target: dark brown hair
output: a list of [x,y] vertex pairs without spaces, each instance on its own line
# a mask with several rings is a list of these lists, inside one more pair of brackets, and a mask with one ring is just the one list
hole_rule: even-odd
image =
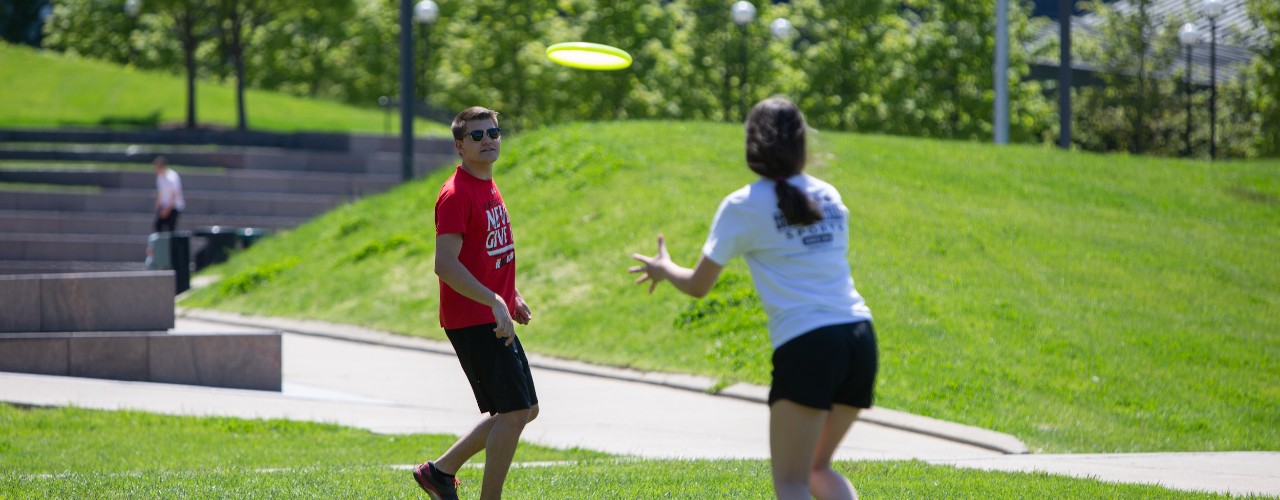
[[492,119],[497,126],[498,120],[498,112],[491,109],[479,106],[473,106],[462,111],[454,118],[451,127],[455,140],[462,140],[466,131],[466,121],[477,120]]
[[784,180],[802,172],[807,158],[806,139],[806,125],[803,115],[795,105],[784,98],[772,97],[757,104],[749,114],[746,124],[746,161],[752,171],[765,178],[775,182],[779,208],[789,224],[808,225],[823,219],[821,209],[799,189]]

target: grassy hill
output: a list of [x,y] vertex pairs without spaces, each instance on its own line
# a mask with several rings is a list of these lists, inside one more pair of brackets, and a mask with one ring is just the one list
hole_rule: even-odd
[[[0,82],[4,82],[0,98],[0,127],[135,127],[148,128],[186,124],[186,81],[183,75],[146,71],[7,44],[0,42]],[[323,131],[383,133],[388,121],[387,114],[372,104],[365,108],[250,89],[246,94],[246,113],[250,129],[281,131]],[[197,117],[201,126],[235,127],[236,123],[234,83],[197,82]],[[447,125],[417,119],[414,132],[419,135],[450,136]],[[399,134],[398,113],[390,116],[390,133]]]
[[[1275,450],[1280,440],[1280,169],[1278,161],[1206,163],[824,132],[816,135],[810,172],[838,186],[852,212],[850,256],[857,285],[875,314],[882,352],[877,404],[1016,434],[1037,450],[1057,452]],[[519,287],[534,310],[534,322],[518,331],[533,352],[602,363],[765,383],[770,379],[765,321],[742,261],[732,262],[713,294],[698,302],[665,286],[649,297],[627,272],[631,252],[653,253],[657,233],[666,234],[674,260],[689,265],[695,260],[720,197],[754,178],[741,162],[741,126],[710,123],[579,123],[508,137],[496,173],[511,212],[519,251]],[[432,272],[434,198],[448,168],[383,195],[342,207],[291,232],[266,241],[211,271],[223,280],[190,296],[183,305],[365,325],[411,335],[444,339],[437,322],[437,280]]]

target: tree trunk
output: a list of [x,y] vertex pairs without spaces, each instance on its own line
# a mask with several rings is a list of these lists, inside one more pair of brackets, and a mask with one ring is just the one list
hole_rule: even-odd
[[182,14],[182,18],[179,22],[186,69],[187,85],[187,115],[186,128],[193,129],[197,127],[196,103],[196,86],[195,82],[196,74],[195,57],[196,41],[194,33],[194,19],[189,4]]
[[237,127],[240,132],[248,131],[245,103],[245,85],[244,80],[245,72],[244,68],[242,31],[243,27],[243,14],[237,1],[233,4],[232,15],[232,51],[236,75],[236,95],[237,117]]

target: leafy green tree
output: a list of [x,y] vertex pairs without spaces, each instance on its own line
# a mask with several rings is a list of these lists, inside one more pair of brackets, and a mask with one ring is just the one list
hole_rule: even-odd
[[1178,95],[1177,83],[1162,75],[1176,63],[1179,52],[1176,36],[1178,23],[1173,19],[1166,19],[1162,23],[1150,13],[1151,0],[1135,0],[1129,4],[1131,10],[1119,10],[1098,1],[1087,5],[1101,15],[1104,21],[1098,44],[1082,43],[1078,46],[1085,58],[1098,63],[1103,86],[1078,90],[1075,101],[1076,141],[1088,150],[1101,151],[1121,150],[1136,153],[1154,152],[1169,155],[1179,155],[1183,148],[1181,124],[1184,99]]
[[[898,95],[888,101],[894,120],[887,123],[885,131],[890,133],[973,140],[988,140],[994,135],[994,86],[992,70],[995,66],[995,2],[908,0],[902,16],[907,20],[905,32],[895,34],[895,45],[908,48],[885,54],[905,60],[910,67],[907,82],[894,82],[889,93],[906,89],[911,92],[907,95]],[[1024,49],[1037,30],[1025,8],[1016,2],[1009,2],[1009,66],[1010,136],[1014,142],[1044,141],[1049,133],[1052,114],[1039,83],[1027,78],[1033,54]]]
[[801,35],[795,49],[802,54],[803,73],[808,79],[798,102],[814,125],[845,130],[881,131],[889,117],[882,99],[882,91],[886,86],[887,68],[884,43],[891,30],[901,27],[901,23],[895,21],[889,3],[879,0],[840,0],[834,1],[798,0],[792,4],[797,18],[792,20]]
[[[235,80],[236,92],[237,128],[241,131],[248,131],[248,119],[245,104],[245,89],[247,84],[246,57],[274,58],[271,49],[279,49],[262,42],[275,39],[266,28],[278,19],[287,18],[294,22],[291,27],[306,33],[298,40],[290,39],[285,42],[298,42],[304,45],[322,36],[306,31],[307,11],[313,6],[319,9],[337,9],[339,13],[348,12],[344,7],[350,0],[338,0],[302,3],[290,2],[286,0],[210,0],[219,21],[214,31],[219,48],[226,62],[231,66]],[[321,18],[323,14],[315,13],[311,18]],[[332,16],[330,20],[336,20],[339,16]]]
[[[198,123],[196,112],[196,83],[198,71],[196,52],[203,41],[208,39],[212,24],[200,14],[210,8],[209,0],[149,0],[146,5],[162,16],[170,19],[173,27],[170,31],[179,44],[182,56],[182,64],[185,71],[187,92],[186,107],[186,128],[196,128]],[[163,66],[171,66],[162,62],[157,63]]]
[[350,59],[344,41],[343,24],[354,16],[356,8],[350,0],[335,0],[317,1],[313,0],[279,12],[253,33],[252,42],[255,48],[248,56],[247,67],[254,71],[248,78],[253,87],[270,88],[301,96],[314,97],[334,94],[328,90],[336,86],[339,75],[335,72],[337,65]]
[[1260,39],[1250,41],[1257,54],[1248,71],[1248,94],[1256,114],[1253,150],[1264,156],[1280,156],[1280,4],[1272,0],[1250,0],[1247,6],[1250,13],[1250,17],[1261,32]]
[[50,8],[50,2],[46,0],[23,1],[19,0],[0,0],[0,40],[36,46],[40,45],[41,33],[38,28],[43,9]]
[[133,64],[143,67],[148,66],[139,62],[133,42],[135,30],[144,25],[150,14],[145,12],[135,18],[125,15],[122,2],[104,2],[92,0],[66,0],[55,3],[50,17],[46,20],[44,44],[47,48],[85,57],[121,64]]

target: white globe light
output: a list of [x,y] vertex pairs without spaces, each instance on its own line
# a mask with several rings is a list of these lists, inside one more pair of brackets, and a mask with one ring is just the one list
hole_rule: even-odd
[[1215,18],[1221,15],[1226,10],[1226,4],[1224,0],[1204,0],[1203,8],[1205,15],[1211,18]]
[[1182,26],[1178,34],[1178,37],[1181,45],[1188,47],[1196,45],[1199,40],[1199,36],[1198,31],[1193,23],[1187,23]]
[[756,9],[753,4],[745,0],[739,0],[732,5],[731,10],[731,16],[734,23],[740,26],[743,26],[753,21],[756,14]]
[[437,4],[431,0],[422,0],[415,5],[414,10],[414,17],[417,22],[429,24],[434,23],[438,17],[439,11]]
[[790,38],[793,33],[793,27],[789,20],[782,18],[777,18],[770,23],[770,31],[773,36],[779,39],[784,40]]

